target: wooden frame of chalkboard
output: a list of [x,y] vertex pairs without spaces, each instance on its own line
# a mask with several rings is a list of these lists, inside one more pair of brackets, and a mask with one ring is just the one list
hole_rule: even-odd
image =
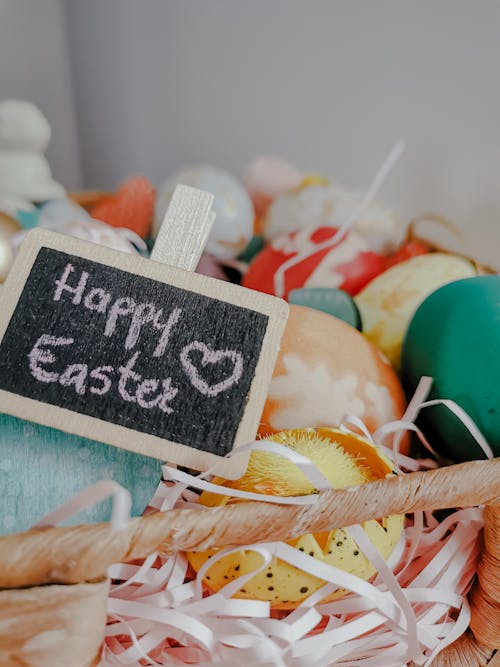
[[149,456],[205,471],[218,463],[216,472],[230,479],[242,474],[248,455],[224,456],[254,439],[288,314],[288,305],[280,299],[134,255],[130,255],[38,228],[27,235],[0,295],[0,410],[12,415]]

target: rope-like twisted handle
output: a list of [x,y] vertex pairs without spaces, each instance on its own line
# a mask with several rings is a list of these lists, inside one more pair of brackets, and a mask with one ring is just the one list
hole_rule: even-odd
[[486,504],[500,504],[500,458],[486,461],[478,461],[371,482],[355,488],[321,491],[315,504],[306,506],[284,506],[272,503],[253,502],[237,503],[217,508],[172,510],[131,520],[123,530],[117,532],[108,524],[101,524],[36,530],[0,538],[0,588],[15,588],[52,583],[74,583],[99,580],[105,576],[107,568],[113,563],[143,558],[155,551],[170,552],[181,550],[202,551],[210,548],[289,539],[310,532],[320,532],[394,514]]
[[[216,546],[241,545],[259,541],[285,539],[306,533],[338,528],[391,514],[485,504],[485,551],[479,566],[479,583],[472,595],[473,618],[471,626],[478,640],[466,635],[440,654],[435,662],[436,667],[482,667],[488,663],[493,647],[500,645],[500,458],[487,461],[474,462],[372,482],[352,489],[322,491],[315,505],[302,507],[252,502],[201,510],[173,510],[131,520],[123,530],[117,532],[108,524],[89,525],[66,528],[48,528],[0,538],[0,588],[7,589],[0,592],[0,631],[3,622],[18,618],[23,604],[32,611],[31,622],[40,629],[40,637],[56,628],[62,630],[51,648],[32,640],[21,642],[16,634],[23,625],[14,623],[0,632],[0,664],[10,666],[22,663],[31,667],[73,665],[87,667],[92,664],[103,636],[107,582],[100,582],[111,563],[145,557],[154,551],[201,550]],[[76,633],[81,639],[78,662],[74,662]],[[98,581],[98,583],[64,587],[56,584]],[[80,619],[77,633],[72,619]]]

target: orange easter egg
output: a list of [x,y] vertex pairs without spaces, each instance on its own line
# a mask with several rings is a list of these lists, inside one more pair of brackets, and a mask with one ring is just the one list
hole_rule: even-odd
[[404,393],[398,378],[385,356],[360,333],[348,324],[328,314],[297,305],[291,305],[289,317],[261,419],[259,434],[264,435],[287,429],[307,427],[338,426],[346,414],[360,418],[371,432],[383,424],[402,417],[406,405]]
[[150,181],[141,175],[128,177],[121,185],[117,192],[99,201],[90,209],[90,213],[94,218],[102,221],[113,227],[125,227],[131,229],[143,238],[147,238],[150,232],[154,212],[155,190]]

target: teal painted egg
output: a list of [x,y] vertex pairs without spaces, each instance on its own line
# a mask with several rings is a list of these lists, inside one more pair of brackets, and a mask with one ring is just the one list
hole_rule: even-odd
[[[434,380],[431,397],[452,399],[469,414],[486,438],[496,456],[500,456],[500,276],[490,275],[463,279],[448,284],[435,291],[420,305],[411,321],[403,343],[402,368],[404,385],[409,395],[413,393],[422,375],[432,376]],[[458,418],[442,405],[424,409],[421,414],[421,424],[424,431],[438,451],[456,461],[484,458],[485,454]]]
[[[66,433],[0,413],[0,535],[27,530],[46,514],[68,500],[76,493],[102,479],[113,479],[130,491],[132,498],[132,515],[140,515],[149,503],[161,478],[161,462],[155,459]],[[109,521],[111,514],[111,500],[106,500],[82,511],[66,523],[77,524]]]
[[331,315],[346,322],[358,330],[361,330],[361,320],[359,311],[352,297],[345,291],[334,288],[303,288],[293,290],[288,294],[288,299],[291,304],[305,306]]

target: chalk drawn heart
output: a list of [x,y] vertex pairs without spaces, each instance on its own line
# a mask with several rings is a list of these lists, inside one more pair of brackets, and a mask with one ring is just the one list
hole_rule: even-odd
[[[212,350],[205,344],[199,341],[195,341],[184,347],[180,355],[181,364],[191,383],[201,394],[208,396],[213,397],[230,388],[240,380],[243,370],[243,358],[240,352],[232,350]],[[202,352],[201,366],[205,367],[209,364],[216,364],[225,359],[230,359],[234,364],[233,372],[229,377],[211,386],[200,376],[198,368],[192,362],[189,355],[194,351]]]

